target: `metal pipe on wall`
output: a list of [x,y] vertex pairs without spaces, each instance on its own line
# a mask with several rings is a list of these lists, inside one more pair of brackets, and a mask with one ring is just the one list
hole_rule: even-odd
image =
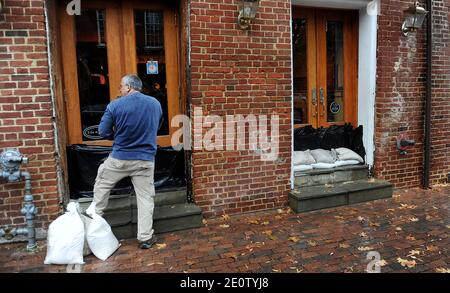
[[423,188],[430,188],[430,162],[431,140],[431,109],[432,79],[431,81],[432,75],[432,29],[433,21],[432,4],[432,0],[427,0],[428,15],[427,18],[427,41],[426,39],[427,47],[427,73],[426,90],[425,113],[425,121],[424,140],[423,181]]

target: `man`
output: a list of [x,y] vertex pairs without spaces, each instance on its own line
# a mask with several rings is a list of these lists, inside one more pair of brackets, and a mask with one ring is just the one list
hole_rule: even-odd
[[157,241],[153,229],[154,191],[154,159],[157,149],[157,132],[161,124],[162,114],[161,105],[155,98],[142,94],[142,82],[137,75],[127,75],[122,78],[120,86],[120,92],[122,96],[109,104],[101,120],[99,127],[99,133],[101,137],[114,140],[112,153],[99,168],[94,187],[94,201],[96,205],[96,213],[102,215],[107,205],[111,189],[123,178],[130,176],[133,184],[136,195],[138,214],[137,229],[137,238],[139,242],[139,248],[148,249]]

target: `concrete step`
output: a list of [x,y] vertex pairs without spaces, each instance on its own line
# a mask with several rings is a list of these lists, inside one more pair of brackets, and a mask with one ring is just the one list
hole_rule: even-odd
[[[186,188],[179,188],[175,189],[168,189],[161,191],[155,191],[155,207],[161,206],[177,204],[185,203],[187,200],[187,193]],[[132,206],[136,207],[136,198],[134,192],[129,194],[115,195],[111,195],[108,204],[107,210],[123,209]],[[81,198],[77,201],[80,203],[80,207],[84,210],[91,204],[93,198]]]
[[341,182],[334,184],[296,188],[289,193],[289,205],[294,211],[298,213],[345,205],[391,197],[393,192],[392,184],[387,181],[374,179],[361,180]]
[[[194,204],[187,202],[186,188],[168,189],[160,191],[156,191],[155,198],[154,220],[153,227],[156,233],[160,233],[186,229],[195,228],[203,226],[202,219],[202,210]],[[137,219],[137,210],[136,197],[133,193],[121,195],[111,195],[107,207],[104,212],[104,217],[111,226],[113,231],[117,238],[121,239],[128,238],[135,238],[137,229],[136,225]],[[78,201],[82,210],[87,209],[92,202],[92,198],[80,198]]]
[[[178,204],[156,207],[155,206],[153,228],[157,234],[158,233],[170,232],[179,230],[197,228],[203,226],[203,221],[202,212],[200,208],[194,204],[184,203],[182,204]],[[114,233],[118,239],[135,238],[137,231],[137,209],[125,209],[105,212],[105,218],[111,226]]]
[[319,186],[327,184],[335,184],[341,182],[361,180],[368,178],[368,165],[353,165],[351,166],[345,166],[329,169],[315,169],[308,171],[301,171],[295,172],[294,177],[294,184],[296,188],[300,188],[312,186]]

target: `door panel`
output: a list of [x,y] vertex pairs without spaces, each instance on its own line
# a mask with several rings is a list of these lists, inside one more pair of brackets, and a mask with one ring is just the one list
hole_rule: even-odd
[[[180,113],[180,105],[178,67],[178,34],[176,13],[173,8],[163,4],[149,4],[142,1],[127,1],[123,0],[112,3],[104,1],[94,1],[84,4],[80,16],[69,16],[65,11],[65,5],[60,6],[60,28],[62,43],[62,51],[68,120],[69,144],[83,143],[98,145],[111,145],[111,141],[103,141],[98,135],[98,125],[108,103],[120,95],[118,88],[122,76],[126,74],[137,74],[144,81],[143,93],[151,95],[159,100],[163,109],[165,122],[158,134],[158,144],[164,146],[170,145],[170,136],[173,132],[169,124],[171,117]],[[157,62],[159,71],[147,71],[147,61]]]
[[[293,25],[294,31],[293,41],[294,61],[294,127],[310,124],[314,127],[327,127],[334,124],[342,124],[349,122],[356,126],[357,92],[357,14],[352,11],[342,11],[307,8],[295,8],[294,13]],[[298,119],[302,114],[295,114],[305,109],[299,101],[299,97],[304,97],[309,108],[307,119]],[[306,24],[307,28],[303,37],[301,33],[296,33],[295,28]],[[308,86],[308,94],[304,95],[305,82]],[[306,73],[306,78],[301,75]],[[306,57],[303,51],[307,51]],[[307,65],[307,71],[303,68]]]

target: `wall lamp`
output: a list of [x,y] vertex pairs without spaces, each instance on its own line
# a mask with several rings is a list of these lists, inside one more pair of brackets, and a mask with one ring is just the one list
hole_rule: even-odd
[[409,32],[414,31],[419,28],[421,28],[426,16],[428,12],[429,11],[426,11],[424,7],[420,6],[419,2],[417,0],[414,5],[404,11],[405,13],[405,20],[403,21],[402,28],[402,32],[404,36],[407,36]]
[[239,8],[238,23],[241,29],[245,30],[249,29],[249,27],[251,20],[255,19],[260,0],[240,0]]

